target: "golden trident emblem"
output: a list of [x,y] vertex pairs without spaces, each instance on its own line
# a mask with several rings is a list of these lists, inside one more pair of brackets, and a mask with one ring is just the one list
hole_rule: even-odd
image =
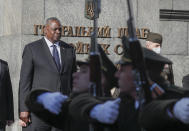
[[92,18],[94,17],[94,7],[93,3],[88,3],[87,6],[87,15],[91,16],[89,17]]
[[[95,0],[85,0],[85,17],[88,19],[93,20],[95,15],[94,9],[96,5],[97,7],[97,3],[98,1],[97,0],[93,1]],[[98,14],[96,17],[98,18]]]

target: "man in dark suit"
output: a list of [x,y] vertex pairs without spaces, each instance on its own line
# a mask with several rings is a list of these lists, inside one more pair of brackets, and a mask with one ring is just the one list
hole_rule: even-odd
[[14,122],[14,115],[13,102],[13,98],[12,87],[10,77],[9,70],[7,62],[4,61],[0,59],[0,106],[1,104],[0,111],[0,131],[5,131],[5,126],[8,125],[9,125]]
[[47,89],[51,91],[58,91],[64,94],[69,95],[71,91],[72,84],[72,73],[76,70],[75,59],[75,52],[73,47],[60,40],[62,29],[60,22],[57,18],[51,17],[46,20],[45,30],[45,37],[37,41],[31,43],[25,46],[23,53],[23,58],[20,76],[19,91],[19,106],[20,118],[25,124],[26,127],[28,123],[32,122],[30,128],[36,131],[40,130],[41,131],[45,131],[56,130],[51,127],[40,120],[31,113],[30,112],[24,103],[27,95],[33,90],[38,89]]

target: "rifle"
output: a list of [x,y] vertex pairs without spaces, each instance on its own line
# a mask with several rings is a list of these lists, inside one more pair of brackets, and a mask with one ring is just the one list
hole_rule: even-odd
[[[128,27],[129,41],[129,52],[132,60],[133,70],[134,68],[135,79],[136,77],[135,81],[137,94],[137,98],[139,101],[139,107],[143,102],[144,98],[146,103],[150,102],[152,99],[152,97],[150,89],[150,84],[148,78],[149,78],[146,72],[145,62],[144,60],[142,48],[140,43],[138,39],[137,38],[136,33],[136,29],[134,25],[134,20],[132,4],[130,0],[127,0],[128,10],[129,14],[129,18],[127,22]],[[124,40],[123,41],[124,43]]]
[[101,68],[100,57],[97,46],[97,34],[98,30],[97,23],[97,19],[99,15],[100,11],[99,7],[100,3],[100,1],[98,0],[92,0],[91,2],[93,9],[94,12],[92,17],[93,19],[93,31],[91,35],[91,41],[90,54],[89,58],[90,68],[90,83],[91,81],[90,88],[90,94],[94,96],[102,96],[101,79]]
[[132,60],[132,64],[134,69],[135,79],[136,89],[137,95],[137,99],[139,102],[139,107],[145,101],[147,103],[161,95],[165,93],[165,91],[158,85],[152,81],[146,72],[145,60],[144,59],[143,55],[143,51],[140,43],[136,35],[136,29],[134,25],[133,11],[132,4],[130,0],[127,0],[128,10],[129,14],[129,18],[127,22],[128,28],[129,40],[129,44],[127,47],[127,41],[125,38],[127,37],[124,37],[122,38],[122,42],[124,46],[124,48],[128,49],[130,56]]
[[[93,20],[93,31],[91,35],[91,44],[89,57],[90,75],[90,84],[89,88],[90,92],[91,95],[96,97],[97,96],[102,96],[101,80],[101,64],[100,57],[97,46],[97,35],[98,29],[97,24],[97,19],[99,15],[100,11],[100,0],[85,0],[85,17]],[[90,124],[89,126],[89,130],[92,131],[98,131],[102,129],[98,126],[94,124]]]

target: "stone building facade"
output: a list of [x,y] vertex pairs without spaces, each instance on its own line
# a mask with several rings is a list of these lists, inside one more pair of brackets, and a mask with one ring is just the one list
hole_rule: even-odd
[[[10,131],[21,131],[21,129],[18,125],[18,95],[19,77],[22,59],[22,53],[24,46],[28,43],[41,38],[43,33],[42,28],[47,18],[53,16],[58,18],[61,20],[64,30],[61,39],[66,42],[75,45],[77,52],[77,59],[83,59],[87,57],[90,40],[89,33],[90,35],[90,29],[93,25],[93,22],[84,17],[85,0],[12,0],[0,0],[0,58],[8,61],[10,70],[11,78],[13,86],[15,114],[15,124],[7,129]],[[177,86],[182,86],[182,77],[189,73],[188,64],[189,66],[189,28],[188,24],[189,18],[189,0],[133,0],[135,22],[138,36],[140,39],[142,44],[144,45],[146,34],[149,31],[160,33],[163,35],[163,41],[162,54],[169,58],[174,62],[173,67],[175,82]],[[99,37],[98,41],[103,47],[109,55],[112,60],[116,61],[120,58],[120,54],[122,50],[120,46],[121,42],[119,37],[127,28],[127,24],[128,14],[126,0],[102,0],[101,5],[101,13],[98,20],[99,32]]]

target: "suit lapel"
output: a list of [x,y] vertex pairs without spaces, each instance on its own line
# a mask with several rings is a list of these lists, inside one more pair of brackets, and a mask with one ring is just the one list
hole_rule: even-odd
[[45,56],[48,56],[46,57],[49,62],[47,63],[51,64],[54,69],[58,71],[56,64],[54,60],[53,56],[52,56],[48,46],[44,38],[42,38],[42,45]]
[[61,72],[64,72],[66,68],[66,64],[67,60],[66,61],[67,57],[66,59],[67,54],[66,56],[67,52],[67,49],[65,49],[64,44],[63,42],[60,42],[60,49],[61,59],[62,65],[61,63],[62,67],[61,65],[62,69],[61,67]]

